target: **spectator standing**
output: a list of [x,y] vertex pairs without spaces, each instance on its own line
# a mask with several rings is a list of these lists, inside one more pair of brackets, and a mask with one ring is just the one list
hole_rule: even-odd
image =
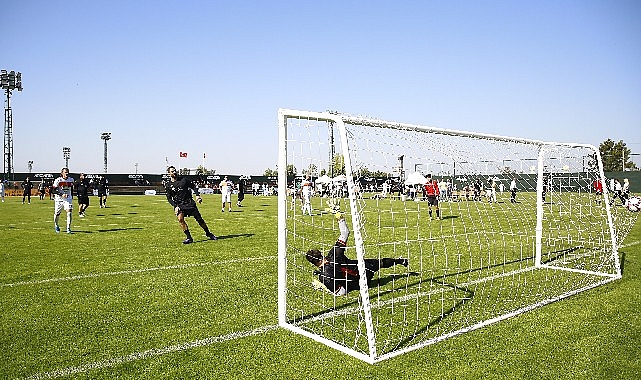
[[237,206],[241,208],[241,204],[245,197],[245,185],[246,187],[245,179],[241,179],[243,178],[239,179],[238,188],[238,195]]
[[89,205],[89,184],[85,177],[84,173],[79,174],[79,180],[76,184],[75,189],[76,187],[76,195],[78,200],[79,210],[79,217],[85,217],[85,211]]
[[28,203],[29,204],[30,204],[31,192],[33,188],[33,184],[30,179],[30,177],[26,177],[25,181],[23,181],[21,185],[23,190],[23,194],[22,203],[23,205],[25,202],[25,198],[27,199]]

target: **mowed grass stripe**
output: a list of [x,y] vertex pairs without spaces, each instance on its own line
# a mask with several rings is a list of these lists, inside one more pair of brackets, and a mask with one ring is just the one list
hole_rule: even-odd
[[127,270],[112,272],[98,273],[94,273],[58,278],[54,278],[30,281],[25,281],[13,283],[0,284],[0,287],[11,287],[27,285],[34,285],[55,282],[71,281],[76,280],[109,276],[125,275],[148,272],[157,271],[181,269],[186,269],[195,267],[199,267],[215,265],[224,265],[242,262],[245,261],[255,261],[276,259],[278,256],[266,256],[264,257],[255,257],[214,262],[194,263],[160,267],[135,269],[136,270]]
[[35,374],[24,379],[28,380],[34,380],[55,378],[68,376],[111,367],[133,361],[148,359],[153,357],[167,354],[229,341],[243,338],[268,332],[279,327],[278,325],[268,325],[251,330],[235,332],[221,336],[217,336],[184,343],[162,348],[150,349],[142,352],[134,353],[124,356],[78,366],[66,368],[49,372]]

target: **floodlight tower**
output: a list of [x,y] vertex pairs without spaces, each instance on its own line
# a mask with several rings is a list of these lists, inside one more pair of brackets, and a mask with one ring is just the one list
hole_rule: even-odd
[[101,134],[101,139],[104,140],[104,173],[107,173],[108,169],[108,154],[107,141],[111,139],[111,133],[109,132],[105,132]]
[[10,105],[10,97],[14,88],[21,92],[22,90],[21,72],[9,71],[2,69],[0,72],[0,84],[6,95],[4,127],[4,167],[5,179],[13,179],[13,147],[12,124],[12,111]]
[[67,168],[69,167],[68,163],[69,163],[71,149],[68,147],[63,147],[62,149],[63,153],[63,157],[65,160],[65,167]]

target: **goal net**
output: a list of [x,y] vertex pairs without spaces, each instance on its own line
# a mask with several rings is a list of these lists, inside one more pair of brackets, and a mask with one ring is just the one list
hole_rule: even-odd
[[[610,199],[598,150],[589,145],[546,142],[425,127],[328,112],[310,112],[279,109],[279,209],[278,216],[279,246],[279,325],[366,361],[371,364],[534,309],[622,277],[617,249],[637,217]],[[345,246],[345,257],[356,261],[342,262],[332,253],[337,241],[345,237],[334,208],[344,211],[349,233]],[[385,265],[374,273],[371,262],[384,263],[386,258],[407,258],[409,265]],[[326,255],[324,264],[317,268],[307,257],[311,249]],[[439,191],[435,197],[425,188],[430,175]],[[335,275],[328,285],[327,266],[333,266]],[[603,183],[604,195],[598,192],[597,182]]]

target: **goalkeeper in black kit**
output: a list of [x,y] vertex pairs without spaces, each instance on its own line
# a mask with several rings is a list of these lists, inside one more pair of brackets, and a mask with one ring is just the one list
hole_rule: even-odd
[[[358,261],[350,259],[345,256],[346,243],[350,232],[346,222],[342,213],[339,212],[335,214],[339,224],[340,236],[326,256],[316,249],[310,250],[306,253],[306,259],[319,269],[314,271],[315,278],[317,276],[318,280],[314,279],[313,283],[316,288],[325,290],[335,295],[340,296],[347,294],[351,290],[359,289],[359,282]],[[408,266],[408,260],[404,258],[395,259],[389,258],[384,258],[380,259],[365,259],[366,276],[368,285],[376,272],[382,268],[389,268],[395,265],[399,265]]]
[[[217,240],[216,236],[210,232],[206,223],[202,217],[197,207],[196,202],[200,203],[203,202],[198,189],[193,182],[185,177],[179,178],[175,167],[169,165],[167,172],[170,178],[165,185],[165,189],[168,202],[174,207],[175,214],[182,229],[186,236],[182,244],[189,244],[194,242],[185,220],[185,216],[193,216],[205,233],[208,238],[212,240]],[[192,198],[192,189],[196,195],[196,201]]]

